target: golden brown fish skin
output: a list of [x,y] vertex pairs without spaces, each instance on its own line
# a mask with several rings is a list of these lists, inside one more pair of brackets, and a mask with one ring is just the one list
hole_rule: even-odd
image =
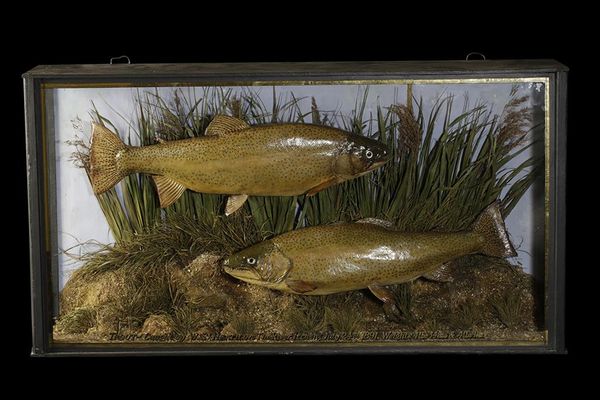
[[493,203],[482,213],[469,231],[449,233],[408,233],[395,231],[383,226],[386,222],[373,220],[356,223],[344,223],[311,227],[289,232],[260,243],[233,255],[224,261],[224,270],[231,275],[247,282],[291,293],[311,295],[320,295],[407,282],[424,275],[430,275],[447,262],[468,254],[478,253],[498,257],[510,257],[516,254],[510,242],[500,213],[499,204]]
[[273,246],[290,260],[292,265],[283,282],[251,282],[294,294],[296,292],[286,284],[287,280],[308,282],[317,288],[304,294],[311,295],[320,295],[366,288],[371,285],[387,285],[406,282],[433,271],[449,260],[468,254],[478,252],[483,240],[482,236],[472,232],[446,233],[423,233],[415,234],[396,232],[373,224],[353,223],[311,227],[294,231],[275,237],[272,241]]
[[119,159],[120,167],[129,172],[139,172],[166,176],[197,192],[223,194],[274,195],[299,195],[328,180],[334,179],[338,182],[351,178],[351,172],[336,170],[335,160],[347,144],[350,135],[341,130],[317,125],[301,124],[274,124],[253,126],[232,134],[209,136],[163,143],[149,146],[128,148]]
[[187,189],[199,192],[229,195],[224,214],[229,215],[239,209],[250,195],[275,196],[312,195],[333,185],[362,175],[379,167],[388,161],[391,156],[386,145],[374,140],[329,127],[305,124],[279,124],[251,126],[241,119],[223,115],[216,115],[208,126],[203,137],[169,142],[143,147],[126,146],[116,134],[103,126],[94,124],[90,149],[90,162],[89,175],[94,193],[99,194],[110,189],[129,174],[138,172],[151,174],[155,184],[161,207],[167,207],[176,202]]

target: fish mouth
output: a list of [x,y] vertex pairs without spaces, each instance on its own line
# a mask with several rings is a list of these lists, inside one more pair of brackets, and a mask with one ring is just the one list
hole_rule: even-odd
[[248,268],[233,268],[226,265],[223,265],[224,272],[235,278],[251,283],[261,282],[260,276],[258,274],[254,269]]
[[388,158],[378,161],[375,162],[370,165],[365,173],[368,172],[370,172],[377,169],[386,164],[389,160],[389,158]]
[[390,161],[390,158],[388,157],[380,161],[373,163],[372,168],[375,169],[380,167],[384,165]]

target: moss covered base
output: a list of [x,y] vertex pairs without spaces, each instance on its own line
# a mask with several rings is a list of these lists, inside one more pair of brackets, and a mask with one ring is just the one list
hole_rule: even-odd
[[454,281],[447,283],[432,282],[420,279],[412,283],[399,285],[395,289],[400,318],[392,322],[385,314],[381,303],[366,290],[326,296],[300,296],[285,294],[237,281],[220,271],[218,267],[219,255],[203,254],[185,268],[170,266],[158,266],[152,269],[123,268],[94,274],[76,273],[65,287],[61,295],[61,314],[54,328],[54,340],[58,342],[90,343],[95,342],[208,342],[231,341],[254,342],[370,342],[391,341],[422,342],[522,341],[537,343],[544,341],[543,322],[538,317],[541,311],[536,305],[537,295],[532,277],[503,260],[477,256],[464,257],[449,268]]

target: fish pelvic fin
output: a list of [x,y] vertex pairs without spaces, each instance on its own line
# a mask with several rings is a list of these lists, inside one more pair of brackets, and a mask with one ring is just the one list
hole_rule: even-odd
[[119,159],[128,148],[117,135],[106,127],[94,123],[93,125],[89,161],[90,166],[89,171],[92,187],[95,194],[100,194],[110,189],[126,176],[130,173],[120,167]]
[[484,240],[480,253],[488,256],[499,257],[515,257],[517,254],[509,238],[500,209],[500,203],[497,201],[487,207],[480,215],[472,226],[473,232],[480,234]]
[[373,284],[368,287],[372,294],[382,301],[385,314],[388,319],[394,322],[401,322],[405,317],[402,312],[398,306],[399,301],[397,296],[394,292],[391,287],[382,286],[382,285]]
[[229,196],[227,202],[225,210],[225,215],[228,216],[232,214],[242,207],[245,202],[247,201],[248,197],[249,196],[245,194],[242,194],[238,195],[233,195]]

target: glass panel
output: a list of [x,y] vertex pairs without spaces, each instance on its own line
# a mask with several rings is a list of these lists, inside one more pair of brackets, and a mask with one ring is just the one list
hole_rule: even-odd
[[364,342],[471,341],[540,343],[544,340],[545,224],[544,144],[547,89],[545,81],[506,80],[499,82],[393,82],[381,84],[330,84],[210,87],[115,87],[46,89],[48,129],[53,130],[56,176],[55,287],[61,292],[54,339],[60,342],[202,342],[227,341]]

